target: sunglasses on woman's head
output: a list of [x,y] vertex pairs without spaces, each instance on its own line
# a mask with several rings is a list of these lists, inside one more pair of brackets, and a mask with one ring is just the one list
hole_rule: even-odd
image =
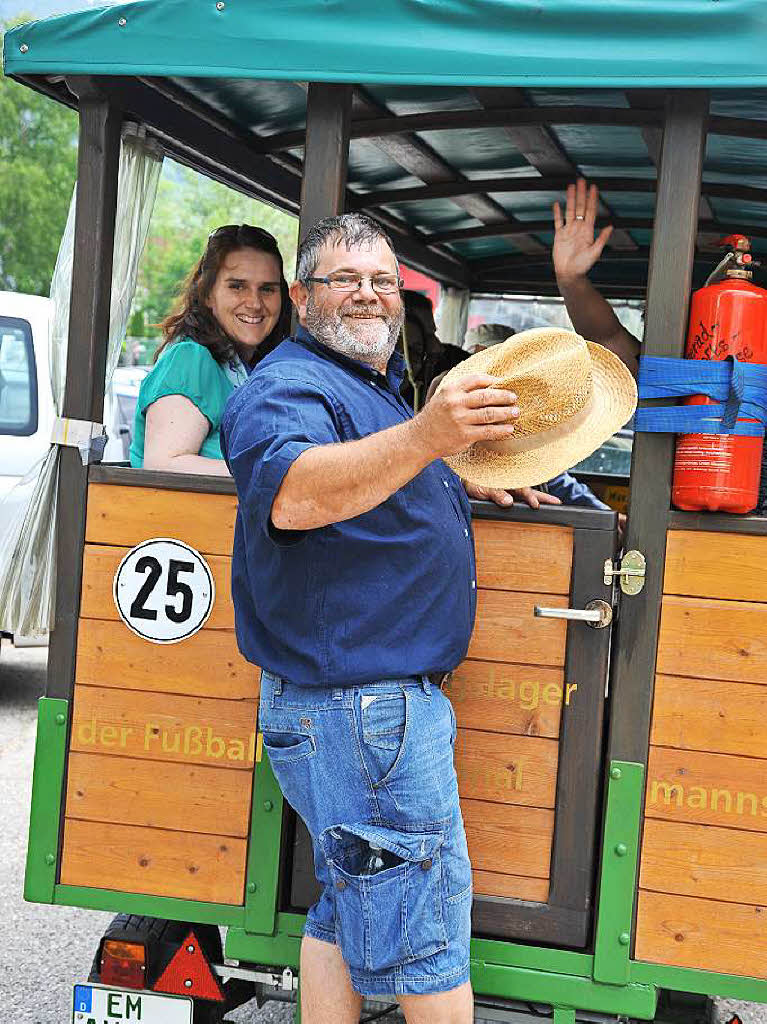
[[217,237],[227,235],[235,235],[242,231],[263,241],[269,242],[276,247],[277,243],[273,235],[264,229],[246,224],[231,224],[219,227],[210,233],[208,237],[209,241]]

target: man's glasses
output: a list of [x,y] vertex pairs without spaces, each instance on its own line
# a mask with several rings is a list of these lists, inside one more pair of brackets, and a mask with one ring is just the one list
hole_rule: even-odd
[[345,272],[337,272],[323,277],[312,277],[306,278],[306,283],[322,283],[334,291],[343,292],[354,292],[360,289],[363,281],[370,281],[371,286],[376,293],[383,294],[390,294],[398,291],[405,283],[394,275],[384,274],[376,274],[371,276]]

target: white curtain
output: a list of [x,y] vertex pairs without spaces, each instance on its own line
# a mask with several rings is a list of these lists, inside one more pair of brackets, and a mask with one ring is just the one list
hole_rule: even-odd
[[467,327],[470,297],[470,290],[448,287],[442,289],[440,303],[435,317],[439,339],[444,343],[462,347]]
[[[19,636],[35,636],[46,633],[52,628],[55,611],[56,549],[56,512],[60,447],[53,444],[45,459],[24,478],[11,493],[18,499],[20,488],[19,514],[0,540],[0,629]],[[106,383],[108,387],[117,364],[135,291],[139,261],[147,236],[162,165],[162,151],[133,125],[125,125],[121,146],[113,263]],[[51,385],[57,417],[62,413],[66,373],[69,315],[74,241],[75,187],[51,285],[52,315],[49,347]]]

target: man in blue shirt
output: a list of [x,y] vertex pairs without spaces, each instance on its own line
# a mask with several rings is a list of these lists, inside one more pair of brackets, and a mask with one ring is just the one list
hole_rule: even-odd
[[245,657],[262,667],[259,724],[273,770],[288,801],[305,820],[313,841],[321,898],[308,912],[301,959],[302,1019],[308,1024],[355,1024],[363,995],[396,995],[410,1024],[471,1024],[473,1012],[469,973],[471,874],[453,764],[455,719],[449,702],[432,680],[455,668],[466,654],[475,614],[476,584],[469,506],[460,481],[440,459],[480,441],[508,438],[518,411],[514,394],[493,387],[496,378],[479,374],[442,389],[416,417],[398,394],[404,366],[394,349],[403,319],[398,266],[390,240],[373,221],[356,214],[323,220],[311,230],[299,249],[297,279],[291,290],[302,327],[264,360],[230,399],[222,423],[222,446],[240,496],[231,574],[238,640]]

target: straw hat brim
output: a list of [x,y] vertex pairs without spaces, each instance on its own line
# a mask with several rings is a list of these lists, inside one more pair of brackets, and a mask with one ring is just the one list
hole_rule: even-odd
[[[510,489],[541,484],[569,469],[590,455],[629,421],[635,410],[637,402],[636,384],[629,370],[617,356],[599,344],[587,342],[592,367],[593,383],[593,397],[588,418],[565,435],[554,440],[542,441],[541,445],[525,451],[513,453],[494,451],[474,445],[458,454],[444,460],[462,479],[483,487]],[[477,353],[449,371],[439,388],[469,375],[489,372],[490,365],[497,365],[503,344]],[[524,414],[525,394],[518,392],[518,405]]]

